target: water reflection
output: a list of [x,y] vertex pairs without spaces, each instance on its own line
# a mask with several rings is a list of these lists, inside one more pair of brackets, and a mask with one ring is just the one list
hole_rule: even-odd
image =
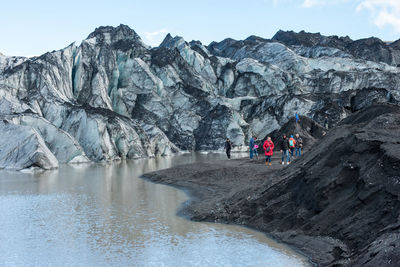
[[137,177],[146,172],[186,163],[224,159],[224,154],[185,154],[173,157],[117,162],[110,164],[89,164],[70,166],[62,166],[59,170],[34,174],[0,172],[0,265],[11,266],[24,266],[29,265],[52,266],[56,265],[69,266],[199,266],[302,266],[307,265],[305,260],[286,248],[268,239],[262,234],[241,227],[204,223],[195,223],[176,216],[177,209],[187,198],[184,193],[171,187],[150,183]]

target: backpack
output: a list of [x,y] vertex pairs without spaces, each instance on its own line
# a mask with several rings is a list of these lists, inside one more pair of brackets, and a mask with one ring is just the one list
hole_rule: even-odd
[[289,140],[289,145],[290,147],[294,147],[294,142],[292,141],[294,141],[291,137]]
[[303,142],[301,137],[299,137],[296,141],[296,145],[297,143],[299,147],[301,147]]

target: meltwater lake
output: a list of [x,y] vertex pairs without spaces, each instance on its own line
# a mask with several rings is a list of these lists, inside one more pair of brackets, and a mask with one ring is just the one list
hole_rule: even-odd
[[[194,153],[167,157],[133,160],[100,164],[62,165],[59,170],[36,173],[27,173],[0,171],[0,266],[175,266],[309,266],[308,260],[287,247],[268,238],[262,233],[238,226],[190,221],[177,215],[178,210],[188,198],[185,192],[172,187],[152,183],[139,177],[144,173],[187,163],[221,160],[225,160],[225,155],[216,153],[206,154]],[[244,155],[233,154],[234,158]]]

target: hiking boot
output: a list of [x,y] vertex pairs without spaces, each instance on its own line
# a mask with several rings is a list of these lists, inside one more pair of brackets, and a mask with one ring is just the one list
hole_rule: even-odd
[[289,163],[291,162],[287,162],[287,165],[291,164]]

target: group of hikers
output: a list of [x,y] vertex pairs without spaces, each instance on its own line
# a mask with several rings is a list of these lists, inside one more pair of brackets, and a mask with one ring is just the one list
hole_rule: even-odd
[[[303,141],[298,132],[295,137],[291,134],[289,138],[283,133],[282,138],[280,141],[280,151],[282,155],[281,160],[282,165],[286,164],[290,164],[291,160],[294,156],[298,157],[301,156],[303,145]],[[275,146],[269,135],[263,144],[263,148],[265,153],[265,163],[268,167],[272,165],[272,158],[274,151]],[[255,156],[258,160],[258,152],[259,146],[257,143],[257,137],[253,136],[249,141],[249,145],[250,159],[253,159]],[[232,144],[229,138],[227,138],[225,144],[225,148],[226,154],[229,160],[231,158],[231,154]],[[297,125],[300,121],[300,117],[297,111],[294,117]],[[328,119],[326,115],[324,123],[326,128],[328,128]]]
[[[294,135],[296,136],[291,135],[289,138],[284,133],[280,142],[281,154],[282,152],[281,164],[290,164],[291,158],[301,156],[303,145],[303,141],[299,134]],[[270,136],[268,136],[262,146],[264,150],[265,154],[265,163],[268,167],[272,165],[272,158],[274,151],[275,145]],[[258,160],[258,152],[259,146],[257,143],[257,137],[252,137],[249,142],[250,159],[253,159],[255,156]],[[227,138],[225,144],[225,148],[228,159],[232,158],[230,154],[232,148],[232,144],[229,138]]]
[[[292,134],[289,138],[284,133],[280,142],[281,154],[282,152],[281,164],[290,164],[291,158],[300,156],[302,151],[303,145],[303,141],[299,134],[295,134],[295,138]],[[275,145],[273,141],[272,141],[270,136],[268,136],[263,145],[263,147],[265,154],[265,159],[266,165],[270,166],[273,164],[271,163]],[[259,146],[256,143],[257,137],[252,137],[249,142],[250,159],[254,159],[254,156],[258,158],[258,150]]]

